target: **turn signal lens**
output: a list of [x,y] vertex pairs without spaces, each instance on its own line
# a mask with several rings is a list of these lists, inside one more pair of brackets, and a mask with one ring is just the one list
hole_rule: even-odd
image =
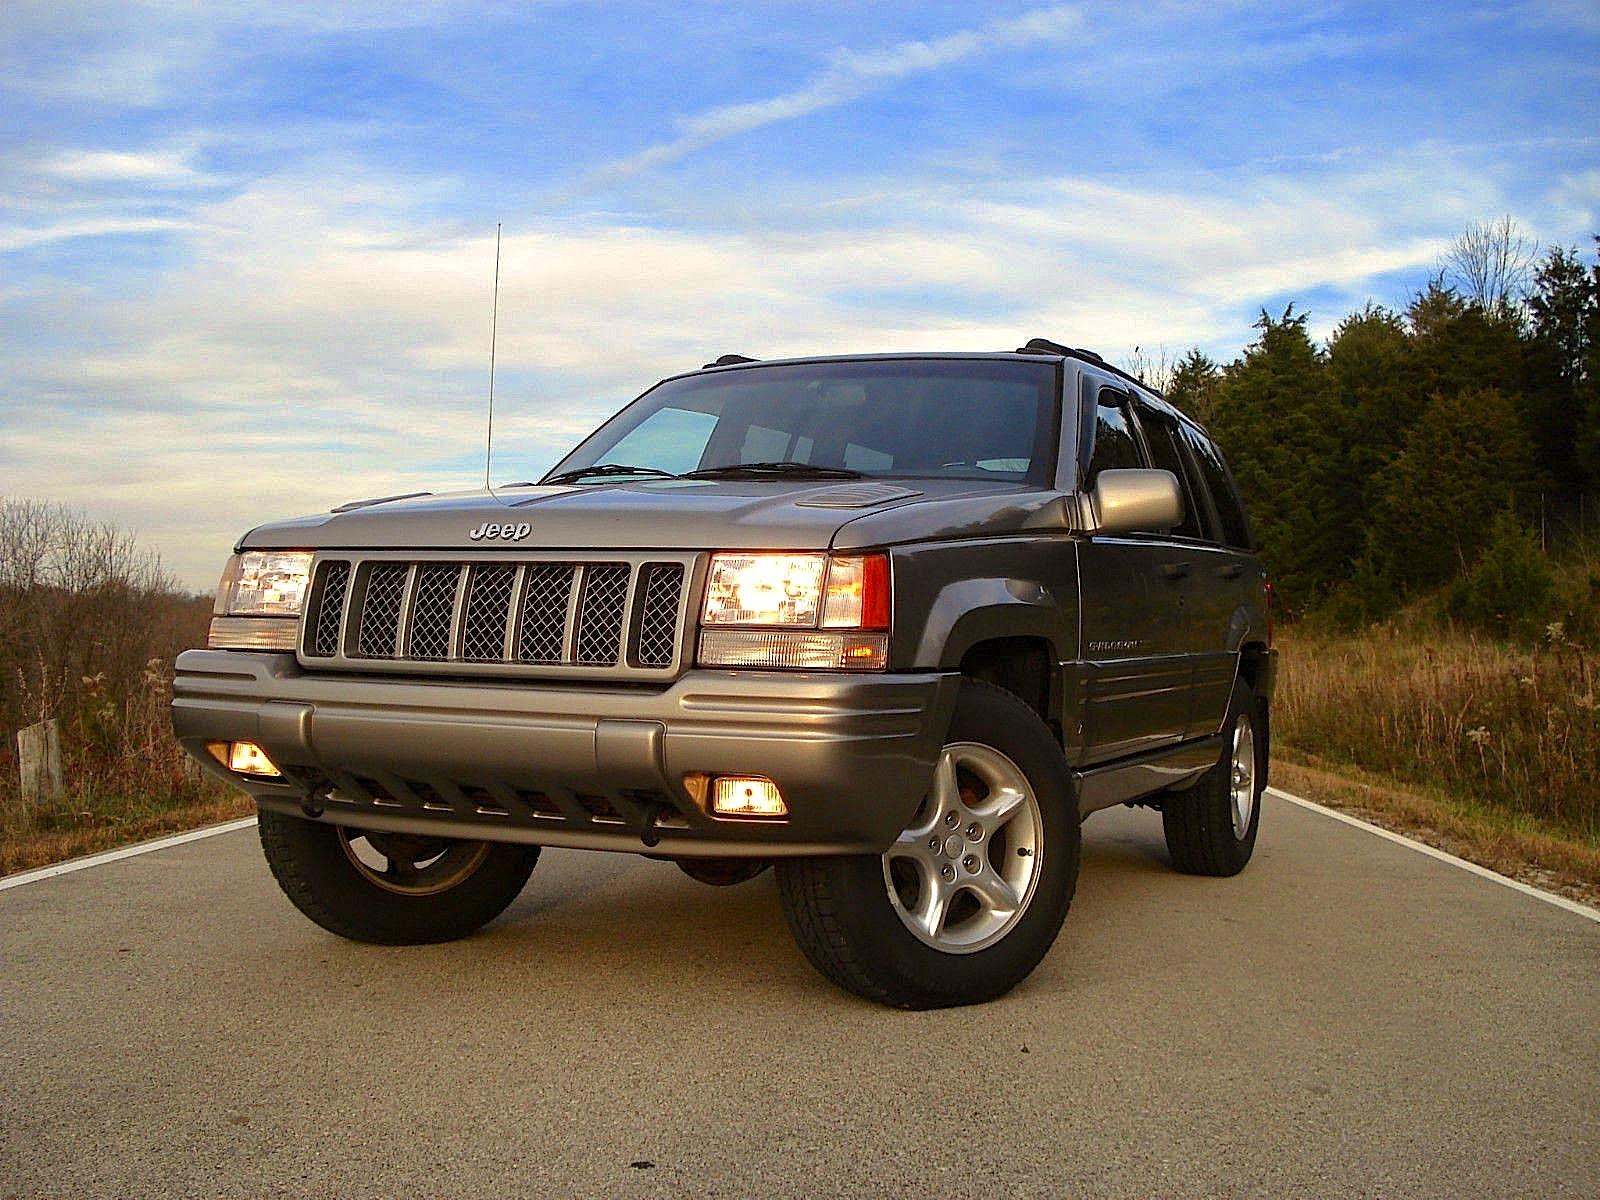
[[884,633],[865,633],[838,631],[817,632],[778,630],[704,630],[700,638],[698,660],[701,666],[815,670],[883,670],[887,665],[888,635]]
[[712,805],[714,815],[736,817],[782,817],[788,815],[787,807],[775,783],[763,777],[732,777],[725,776],[714,779]]
[[841,628],[883,630],[888,628],[890,604],[888,559],[886,555],[834,557],[830,562],[820,625],[825,628]]
[[245,741],[237,741],[230,744],[228,764],[230,769],[237,773],[270,777],[280,777],[281,772],[262,749],[254,743]]

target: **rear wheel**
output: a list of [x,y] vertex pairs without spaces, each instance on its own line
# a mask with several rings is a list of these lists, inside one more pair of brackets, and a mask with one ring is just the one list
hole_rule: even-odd
[[1052,945],[1070,904],[1078,872],[1080,829],[1065,761],[1052,735],[1033,711],[1015,697],[986,683],[963,683],[948,737],[939,757],[929,792],[905,830],[883,855],[779,860],[777,872],[785,914],[802,952],[825,976],[848,991],[898,1007],[925,1008],[982,1002],[1004,994],[1029,974]]
[[1162,796],[1163,828],[1174,867],[1185,873],[1227,877],[1239,873],[1250,860],[1259,828],[1260,800],[1265,778],[1264,711],[1254,694],[1242,682],[1236,684],[1230,706],[1232,712],[1219,761],[1192,788]]
[[365,831],[262,810],[257,827],[265,856],[280,887],[301,912],[327,930],[357,941],[396,945],[442,942],[466,936],[500,914],[518,896],[538,859],[539,847]]

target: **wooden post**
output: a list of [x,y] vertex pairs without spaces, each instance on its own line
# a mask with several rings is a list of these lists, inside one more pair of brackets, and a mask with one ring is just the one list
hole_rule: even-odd
[[61,765],[58,720],[50,719],[18,731],[17,738],[22,798],[26,802],[35,804],[56,798],[64,790]]

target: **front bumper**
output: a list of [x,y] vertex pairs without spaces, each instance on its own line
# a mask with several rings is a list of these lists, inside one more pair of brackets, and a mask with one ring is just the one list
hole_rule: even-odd
[[[178,657],[173,700],[173,729],[186,750],[215,774],[251,793],[263,808],[374,830],[674,855],[765,856],[881,852],[909,822],[927,787],[954,705],[958,675],[940,672],[876,675],[696,670],[663,688],[407,679],[303,671],[289,653],[194,650]],[[778,783],[791,813],[784,821],[712,819],[682,783],[689,772],[764,775]],[[256,741],[285,773],[283,782],[244,777],[224,770],[205,748],[208,741]]]

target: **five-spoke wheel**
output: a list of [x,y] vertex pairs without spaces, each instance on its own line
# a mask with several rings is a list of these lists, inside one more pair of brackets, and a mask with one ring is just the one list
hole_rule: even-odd
[[1061,926],[1074,890],[1079,858],[1079,821],[1066,762],[1050,730],[1022,700],[988,683],[964,681],[928,793],[892,845],[881,855],[781,859],[776,865],[785,914],[801,950],[826,977],[859,995],[901,1007],[917,1008],[978,1003],[1002,995],[1028,975],[1045,955]]
[[1010,759],[994,748],[972,741],[946,745],[935,768],[932,787],[917,816],[883,857],[884,877],[890,900],[907,928],[929,946],[948,953],[973,953],[1004,937],[1022,916],[1032,898],[1041,868],[1043,844],[1040,805],[1026,776]]

